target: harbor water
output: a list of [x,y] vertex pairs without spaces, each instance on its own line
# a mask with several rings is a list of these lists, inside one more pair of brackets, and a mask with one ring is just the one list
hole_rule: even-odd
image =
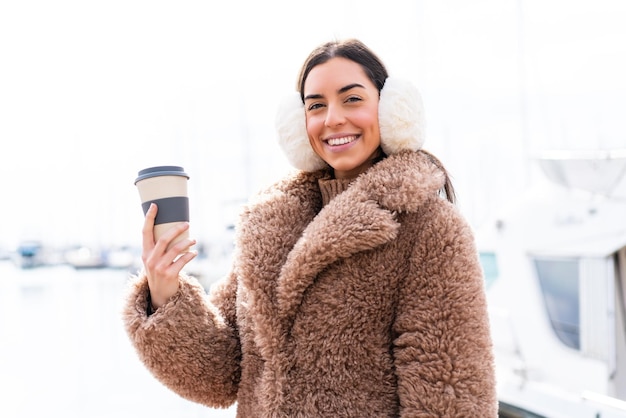
[[26,269],[17,268],[11,261],[0,261],[0,417],[9,418],[62,417],[67,418],[108,418],[169,417],[186,418],[207,417],[226,418],[235,416],[235,406],[227,410],[211,409],[183,399],[165,387],[152,376],[139,360],[125,333],[121,317],[121,312],[130,273],[123,269],[76,269],[67,265]]

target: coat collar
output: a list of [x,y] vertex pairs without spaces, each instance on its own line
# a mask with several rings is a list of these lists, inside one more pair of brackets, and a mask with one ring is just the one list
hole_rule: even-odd
[[323,171],[312,173],[301,172],[283,181],[265,193],[260,194],[244,211],[238,237],[239,274],[246,288],[251,289],[249,305],[258,327],[259,346],[267,349],[283,341],[289,330],[306,289],[312,285],[318,273],[335,261],[389,242],[396,237],[400,226],[396,219],[398,212],[415,212],[425,200],[434,197],[444,184],[444,175],[424,153],[407,151],[387,157],[357,178],[346,191],[337,196],[322,208],[318,180],[328,174]]

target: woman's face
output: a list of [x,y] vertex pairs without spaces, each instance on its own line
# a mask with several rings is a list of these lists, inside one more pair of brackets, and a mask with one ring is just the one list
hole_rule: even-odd
[[341,57],[336,57],[315,67],[310,71],[304,85],[304,102],[307,132],[310,143],[315,152],[334,169],[335,178],[354,178],[371,166],[374,159],[379,153],[380,139],[378,116],[379,91],[367,76],[361,66],[355,62]]

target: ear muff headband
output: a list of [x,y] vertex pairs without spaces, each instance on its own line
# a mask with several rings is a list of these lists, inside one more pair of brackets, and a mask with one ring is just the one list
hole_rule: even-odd
[[[424,143],[424,113],[421,96],[415,86],[407,80],[389,77],[380,93],[378,113],[381,139],[381,146],[386,155],[390,155],[405,150],[418,151]],[[304,106],[298,92],[294,92],[283,100],[279,106],[276,119],[276,126],[279,144],[291,164],[296,168],[308,172],[316,171],[328,166],[326,162],[316,154],[310,144],[306,130],[306,124]]]

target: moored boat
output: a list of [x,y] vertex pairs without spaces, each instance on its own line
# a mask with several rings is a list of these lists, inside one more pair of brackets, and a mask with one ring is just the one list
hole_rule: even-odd
[[626,149],[607,152],[550,152],[537,160],[547,180],[519,198],[477,232],[477,240],[485,274],[495,352],[501,417],[594,418],[626,418]]

